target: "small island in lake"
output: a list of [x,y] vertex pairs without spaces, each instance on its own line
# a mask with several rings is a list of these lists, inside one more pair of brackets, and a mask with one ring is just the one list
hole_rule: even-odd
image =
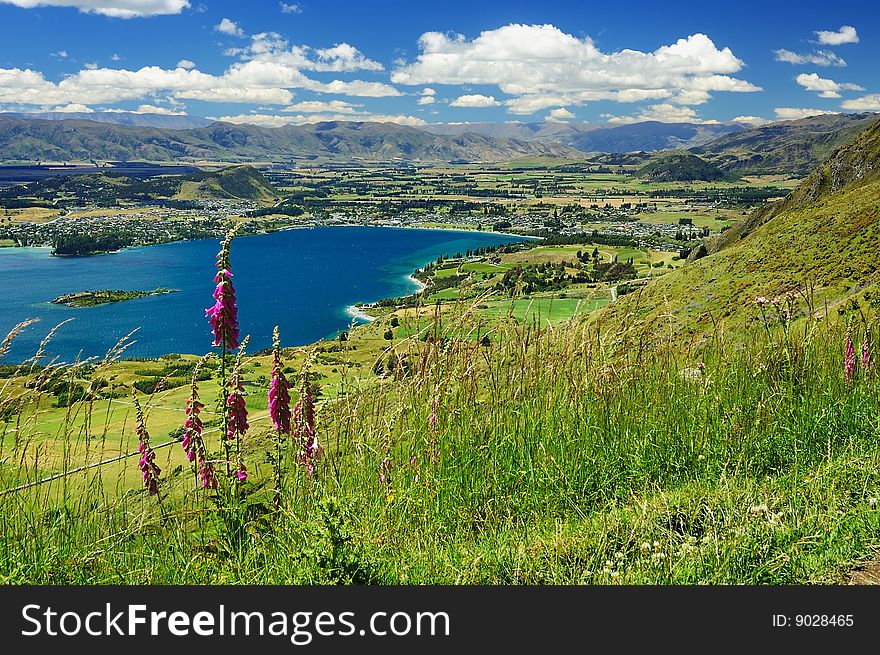
[[149,291],[98,290],[94,291],[85,291],[62,295],[52,300],[52,304],[62,304],[71,307],[88,307],[152,296],[178,292],[178,289],[157,288]]

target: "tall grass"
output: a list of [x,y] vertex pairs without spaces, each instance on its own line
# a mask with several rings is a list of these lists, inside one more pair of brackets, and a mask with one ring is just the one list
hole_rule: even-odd
[[[251,476],[240,497],[215,496],[195,486],[188,466],[164,467],[161,505],[137,486],[133,464],[98,467],[0,496],[0,581],[19,583],[760,583],[837,582],[880,549],[880,467],[877,377],[873,370],[858,370],[853,380],[844,378],[844,325],[803,320],[804,328],[774,324],[743,339],[709,338],[696,356],[672,347],[630,345],[582,320],[552,330],[510,321],[492,332],[488,341],[471,337],[478,324],[465,308],[459,319],[390,345],[399,364],[389,377],[371,386],[350,378],[339,397],[320,406],[316,433],[324,452],[312,477],[288,455],[280,509],[276,508],[275,436],[268,421],[256,422],[240,446]],[[100,416],[92,416],[87,430],[74,420],[45,435],[40,422],[40,395],[37,387],[15,397],[3,420],[2,483],[7,488],[38,478],[48,469],[63,469],[101,458]],[[89,412],[89,400],[71,403],[70,412]]]

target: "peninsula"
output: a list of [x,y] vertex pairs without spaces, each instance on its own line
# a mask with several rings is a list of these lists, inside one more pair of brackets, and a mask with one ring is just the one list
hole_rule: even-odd
[[152,296],[178,292],[178,289],[157,288],[149,291],[98,290],[94,291],[85,291],[61,295],[51,301],[51,303],[64,305],[77,308],[94,306]]

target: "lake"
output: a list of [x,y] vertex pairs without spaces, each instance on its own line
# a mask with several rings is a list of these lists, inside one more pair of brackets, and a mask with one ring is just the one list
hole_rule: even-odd
[[[60,328],[46,352],[68,362],[79,358],[100,357],[123,336],[137,328],[136,341],[124,354],[128,357],[155,357],[171,352],[199,354],[210,351],[212,340],[204,309],[211,305],[218,240],[198,240],[127,249],[117,253],[81,258],[52,258],[48,248],[0,248],[0,339],[17,323],[32,317],[40,320],[17,338],[3,363],[19,362],[33,355],[49,329],[69,318],[75,319]],[[251,334],[250,353],[271,346],[272,328],[279,325],[284,346],[309,344],[346,328],[352,319],[347,310],[355,303],[412,294],[419,286],[408,277],[414,270],[444,254],[452,255],[474,248],[524,240],[496,233],[368,227],[319,227],[237,238],[232,245],[232,265],[238,301],[242,337]],[[49,304],[52,299],[64,294],[96,289],[148,290],[160,287],[179,289],[180,292],[85,308]]]

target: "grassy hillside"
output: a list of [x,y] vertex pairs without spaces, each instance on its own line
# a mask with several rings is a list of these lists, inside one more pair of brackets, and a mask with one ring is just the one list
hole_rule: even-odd
[[725,174],[715,166],[691,153],[678,151],[659,155],[636,171],[636,175],[641,178],[657,182],[704,181],[719,181],[725,179]]
[[602,312],[598,320],[614,326],[626,325],[651,339],[670,337],[683,340],[700,338],[710,331],[722,330],[733,338],[742,327],[759,322],[753,306],[756,296],[772,297],[795,288],[810,297],[811,310],[831,318],[851,313],[858,306],[864,310],[878,306],[880,277],[877,264],[876,245],[880,239],[880,123],[875,123],[850,143],[838,150],[784,200],[757,212],[708,245],[708,255],[647,285],[640,294],[625,297]]
[[[225,168],[215,172],[204,172],[181,176],[181,187],[175,197],[182,199],[198,199],[229,198],[253,200],[260,202],[270,202],[277,199],[278,194],[271,183],[257,170],[250,166],[243,165]],[[196,184],[195,189],[190,188],[189,184]]]
[[[799,358],[788,363],[781,355],[784,332],[756,333],[745,350],[718,344],[704,351],[700,370],[685,356],[650,357],[636,347],[619,355],[604,349],[594,333],[577,324],[548,329],[511,323],[492,330],[487,344],[471,337],[474,326],[466,311],[442,331],[428,325],[421,333],[444,338],[398,338],[385,345],[398,367],[370,386],[350,366],[346,344],[321,344],[314,356],[334,360],[342,372],[341,394],[319,404],[316,435],[324,450],[312,475],[295,459],[302,451],[298,435],[285,439],[282,510],[272,503],[274,435],[266,416],[267,357],[246,358],[242,376],[251,426],[240,447],[251,477],[237,484],[225,476],[211,368],[200,380],[206,443],[223,481],[218,491],[200,488],[178,442],[188,384],[151,396],[139,394],[159,463],[161,503],[142,488],[136,456],[2,495],[0,579],[5,583],[372,583],[403,584],[676,583],[835,583],[880,549],[877,377],[866,371],[847,383],[842,373],[842,325],[822,322],[810,339],[798,343]],[[69,380],[130,376],[131,369],[163,365],[134,362],[68,370],[14,369],[32,385],[1,381],[4,432],[0,441],[0,489],[5,490],[66,470],[137,450],[132,399],[74,402],[47,415],[47,388]],[[166,361],[156,375],[191,374],[193,362]],[[294,384],[306,353],[283,352]]]
[[711,162],[723,170],[743,175],[754,174],[776,174],[785,173],[797,176],[807,175],[836,149],[848,142],[877,119],[877,114],[863,113],[859,114],[839,114],[815,116],[798,120],[777,122],[755,127],[721,137],[702,146],[691,148],[691,152]]

